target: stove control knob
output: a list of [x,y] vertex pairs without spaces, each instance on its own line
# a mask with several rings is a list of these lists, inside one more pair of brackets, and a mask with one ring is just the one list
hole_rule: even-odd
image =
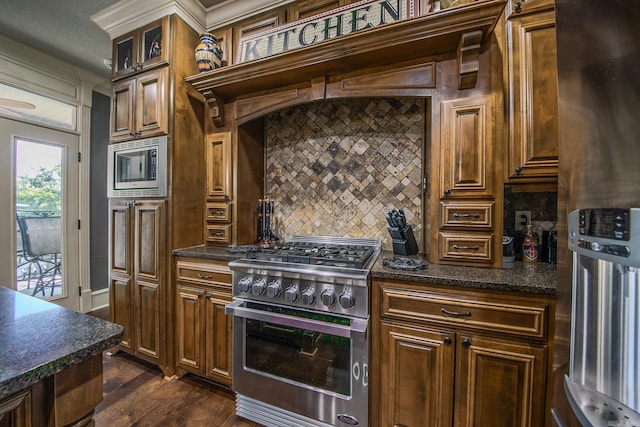
[[340,295],[339,300],[340,305],[345,309],[350,309],[354,307],[355,303],[355,299],[350,291],[345,291]]
[[269,283],[267,287],[267,296],[271,298],[275,298],[279,296],[281,294],[282,290],[281,283],[280,279],[276,279]]
[[308,288],[303,291],[302,296],[302,302],[304,305],[308,305],[310,306],[314,304],[315,300],[315,294],[314,289],[310,288]]
[[288,303],[292,303],[298,300],[299,294],[298,288],[295,286],[290,286],[285,292],[285,302]]
[[264,278],[261,278],[257,280],[251,285],[251,290],[252,294],[257,296],[262,295],[265,293],[266,289],[266,282]]
[[252,281],[250,277],[243,277],[238,283],[239,288],[241,292],[247,293],[251,291],[251,287]]
[[333,306],[336,302],[336,294],[333,289],[327,289],[322,292],[321,296],[321,300],[324,305],[328,307]]

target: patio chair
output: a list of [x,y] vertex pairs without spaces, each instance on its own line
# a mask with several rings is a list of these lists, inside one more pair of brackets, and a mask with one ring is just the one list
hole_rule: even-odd
[[22,239],[23,258],[30,263],[29,280],[34,279],[35,283],[32,295],[34,296],[40,291],[44,297],[46,288],[50,288],[50,295],[53,296],[55,287],[61,284],[61,241],[62,237],[61,220],[60,216],[52,217],[34,217],[18,216],[17,218]]

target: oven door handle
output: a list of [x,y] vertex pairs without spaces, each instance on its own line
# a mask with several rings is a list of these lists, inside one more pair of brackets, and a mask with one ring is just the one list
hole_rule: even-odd
[[368,324],[368,319],[350,318],[351,322],[350,326],[331,323],[282,314],[247,308],[243,306],[244,301],[238,300],[230,303],[225,306],[225,314],[260,321],[265,321],[291,327],[310,330],[315,332],[324,333],[347,338],[356,339],[363,339],[366,335]]

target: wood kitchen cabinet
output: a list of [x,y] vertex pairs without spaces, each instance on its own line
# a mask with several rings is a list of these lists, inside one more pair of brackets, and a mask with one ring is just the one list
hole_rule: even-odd
[[225,314],[225,307],[232,299],[231,272],[224,261],[179,259],[176,263],[176,333],[176,361],[179,369],[206,377],[226,385],[231,386],[231,365],[232,361],[231,344],[232,318]]
[[165,232],[165,200],[111,200],[109,205],[110,217],[109,227],[110,249],[110,311],[112,321],[124,326],[124,333],[119,348],[140,358],[160,364],[165,362],[163,325],[165,321],[165,313],[162,309],[166,291],[165,270],[162,258],[164,252]]
[[441,102],[440,193],[440,215],[438,221],[438,233],[434,245],[438,250],[438,260],[442,263],[462,264],[475,263],[480,265],[493,266],[495,260],[494,217],[493,209],[496,191],[494,187],[493,167],[495,163],[493,151],[493,111],[490,97],[479,97]]
[[[162,24],[162,38],[170,41],[162,45],[162,60],[114,81],[112,85],[114,95],[111,102],[111,142],[132,141],[134,146],[137,139],[160,135],[167,135],[167,196],[161,200],[136,196],[110,199],[110,282],[111,320],[124,326],[124,336],[119,348],[158,365],[167,376],[172,376],[175,365],[173,346],[174,271],[172,250],[203,243],[203,223],[205,178],[204,139],[204,98],[185,82],[184,78],[199,71],[192,52],[199,41],[198,33],[177,15],[170,15],[156,22]],[[140,28],[139,33],[153,27],[152,23]]]
[[170,47],[169,27],[170,23],[169,17],[164,17],[135,30],[122,35],[113,40],[112,69],[112,77],[114,80],[120,78],[158,66],[168,62]]
[[408,426],[543,426],[545,417],[545,399],[548,351],[548,320],[552,302],[542,297],[506,295],[484,292],[422,286],[410,283],[374,280],[372,316],[374,325],[372,359],[379,381],[373,385],[373,407],[379,410],[380,426],[399,425]]
[[[255,120],[248,123],[209,133],[204,136],[205,146],[204,155],[206,166],[206,182],[204,192],[204,242],[208,245],[230,246],[256,243],[257,201],[264,196],[264,120]],[[207,120],[207,126],[212,127],[211,121]]]
[[0,401],[0,426],[5,427],[29,427],[33,426],[32,413],[31,414],[32,399],[31,390],[27,390]]
[[208,136],[205,141],[206,175],[206,200],[205,223],[205,242],[216,244],[230,244],[232,237],[231,232],[233,189],[232,174],[233,170],[232,147],[232,132],[220,132]]
[[532,0],[525,2],[510,1],[507,7],[508,17],[506,21],[507,52],[508,74],[509,158],[508,178],[511,183],[530,183],[556,181],[558,173],[558,131],[557,74],[556,43],[554,2],[547,0]]
[[132,78],[115,82],[113,86],[113,96],[111,104],[111,142],[168,134],[168,67],[149,71]]

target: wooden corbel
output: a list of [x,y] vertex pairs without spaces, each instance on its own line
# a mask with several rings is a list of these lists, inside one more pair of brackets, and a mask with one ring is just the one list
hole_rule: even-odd
[[466,32],[461,35],[460,42],[457,51],[458,63],[459,85],[459,90],[473,88],[476,86],[479,67],[479,57],[483,33],[480,29],[474,31]]
[[224,101],[212,91],[207,90],[203,92],[204,97],[205,96],[208,107],[209,115],[212,122],[216,127],[224,127]]

